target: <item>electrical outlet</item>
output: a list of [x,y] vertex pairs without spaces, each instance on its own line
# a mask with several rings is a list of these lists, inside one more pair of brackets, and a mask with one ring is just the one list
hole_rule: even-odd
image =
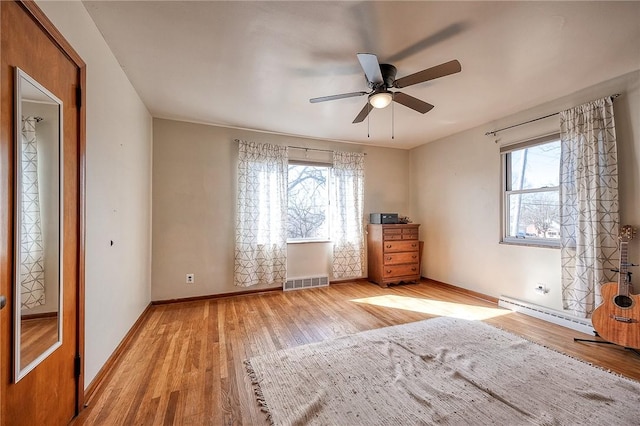
[[194,284],[195,282],[195,274],[191,273],[187,273],[189,274],[186,274],[186,283],[189,284]]

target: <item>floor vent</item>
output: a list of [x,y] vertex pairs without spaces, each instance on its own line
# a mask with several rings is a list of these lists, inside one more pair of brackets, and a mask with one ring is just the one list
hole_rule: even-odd
[[318,277],[302,278],[294,279],[290,279],[285,282],[283,286],[283,290],[294,290],[318,287],[329,286],[329,280],[328,276],[320,276]]
[[588,319],[575,317],[565,313],[557,311],[541,306],[511,298],[504,296],[500,296],[498,306],[531,316],[587,334],[594,335],[594,329],[590,320]]

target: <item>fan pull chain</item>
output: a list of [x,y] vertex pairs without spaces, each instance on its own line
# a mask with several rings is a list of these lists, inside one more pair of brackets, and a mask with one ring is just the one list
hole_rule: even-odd
[[394,138],[394,124],[395,118],[394,111],[395,111],[394,107],[394,103],[392,100],[392,141]]
[[370,135],[370,114],[368,114],[367,117],[367,136],[369,139]]

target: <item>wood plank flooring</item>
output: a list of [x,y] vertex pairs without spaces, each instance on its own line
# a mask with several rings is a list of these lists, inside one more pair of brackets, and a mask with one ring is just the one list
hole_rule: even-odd
[[21,319],[20,349],[20,364],[21,369],[25,367],[58,341],[58,317],[57,316],[51,316],[28,319]]
[[145,321],[106,380],[97,388],[87,407],[72,424],[81,425],[262,425],[268,424],[255,399],[252,388],[244,369],[243,360],[256,355],[376,328],[416,321],[442,315],[451,315],[479,319],[515,333],[554,349],[636,379],[640,379],[640,357],[620,347],[573,342],[574,337],[591,337],[568,329],[517,313],[506,313],[493,304],[430,281],[384,288],[362,281],[329,285],[323,288],[286,292],[277,291],[181,303],[152,306]]

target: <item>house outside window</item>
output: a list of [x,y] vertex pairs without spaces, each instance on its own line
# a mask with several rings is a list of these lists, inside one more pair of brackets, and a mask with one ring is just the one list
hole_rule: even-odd
[[561,149],[559,133],[554,135],[507,146],[501,148],[503,206],[502,213],[502,243],[559,247],[560,240],[559,178]]
[[330,174],[331,166],[319,163],[309,163],[290,161],[288,169],[288,221],[287,225],[289,242],[329,241],[330,237],[330,214],[329,206]]

